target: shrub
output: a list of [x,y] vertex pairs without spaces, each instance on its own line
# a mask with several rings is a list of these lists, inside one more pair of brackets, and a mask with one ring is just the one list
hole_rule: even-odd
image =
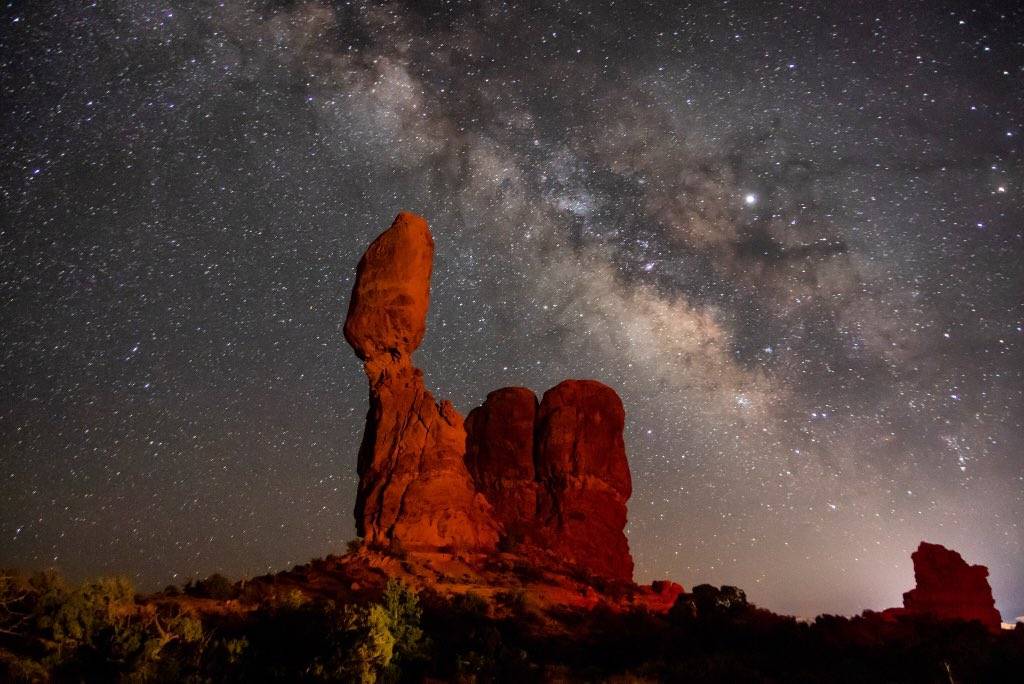
[[747,612],[750,607],[744,591],[733,586],[725,585],[719,588],[706,584],[695,586],[690,594],[682,594],[678,597],[669,614],[670,619],[677,623],[688,621],[730,618],[735,618]]
[[389,619],[383,606],[378,603],[366,606],[346,605],[340,615],[340,622],[332,640],[332,647],[326,657],[319,659],[313,669],[314,675],[327,680],[359,681],[363,684],[373,684],[381,673],[390,665],[394,654],[395,640],[389,629]]
[[218,573],[213,573],[205,579],[187,583],[185,586],[185,593],[191,596],[221,600],[226,600],[238,598],[238,590],[234,584],[226,577]]
[[468,592],[463,594],[459,594],[453,597],[451,601],[451,606],[456,612],[482,618],[486,618],[489,610],[489,606],[485,598],[474,592]]
[[309,597],[301,590],[294,587],[287,591],[281,600],[282,607],[293,610],[301,607],[310,601]]
[[382,598],[382,604],[387,616],[389,629],[395,640],[395,657],[400,662],[407,662],[421,658],[423,654],[423,632],[421,626],[422,611],[417,593],[400,580],[392,579],[387,582]]
[[522,589],[516,589],[516,590],[500,592],[495,598],[504,605],[513,615],[520,616],[527,610],[528,604],[528,599],[526,591]]
[[202,639],[202,625],[196,618],[185,614],[174,616],[163,626],[154,606],[137,606],[132,582],[124,577],[109,577],[87,582],[75,587],[68,586],[56,573],[43,573],[33,578],[32,583],[38,593],[35,605],[36,628],[52,647],[43,662],[54,667],[59,679],[113,679],[126,676],[144,678],[152,676],[162,649],[170,642],[193,643]]

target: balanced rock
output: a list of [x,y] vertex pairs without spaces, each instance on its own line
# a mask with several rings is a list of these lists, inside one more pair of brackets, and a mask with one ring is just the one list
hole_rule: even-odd
[[464,421],[449,402],[438,404],[424,386],[422,372],[412,364],[411,356],[424,337],[434,243],[424,220],[410,213],[400,213],[391,227],[374,241],[360,260],[344,331],[346,339],[363,361],[370,387],[370,407],[358,460],[359,482],[355,512],[358,532],[373,546],[400,546],[409,550],[460,549],[487,553],[501,546],[538,565],[577,566],[591,575],[631,581],[633,565],[624,531],[631,479],[623,441],[624,408],[613,389],[593,380],[567,380],[547,392],[540,403],[530,389],[515,387],[496,390]]
[[454,548],[486,550],[495,548],[499,533],[485,498],[477,493],[464,463],[465,435],[462,418],[448,401],[438,404],[424,386],[422,372],[412,364],[411,355],[424,336],[434,244],[425,220],[411,213],[400,213],[391,227],[374,241],[360,260],[344,330],[345,338],[363,361],[370,388],[370,406],[357,466],[359,478],[355,513],[358,533],[373,545],[399,545],[408,549]]
[[362,361],[410,356],[420,345],[424,336],[433,259],[434,243],[425,220],[414,214],[402,211],[396,218],[390,228],[375,239],[358,263],[356,281],[351,297],[343,335]]
[[1000,631],[1001,617],[995,606],[991,588],[987,579],[989,573],[987,567],[980,565],[969,565],[957,552],[940,545],[922,542],[912,556],[916,584],[915,588],[903,594],[905,613],[913,615],[926,615],[945,620],[961,619],[979,621],[992,631]]

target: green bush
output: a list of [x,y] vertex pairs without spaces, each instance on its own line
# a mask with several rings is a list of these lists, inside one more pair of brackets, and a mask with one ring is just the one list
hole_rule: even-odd
[[52,669],[58,679],[86,679],[151,678],[156,675],[166,648],[173,643],[181,649],[198,648],[203,636],[203,626],[197,617],[181,612],[161,616],[155,606],[137,604],[132,582],[126,577],[107,577],[85,582],[78,586],[69,585],[57,572],[47,571],[33,576],[28,583],[31,593],[32,619],[25,636],[37,639],[44,652],[40,665]]
[[346,672],[351,675],[357,675],[360,682],[371,684],[376,681],[378,674],[390,664],[394,653],[395,639],[390,630],[390,620],[384,607],[378,604],[372,604],[367,607],[349,607],[346,611],[346,630],[355,637],[355,643],[346,662]]
[[423,631],[421,627],[422,612],[417,594],[407,585],[399,580],[392,579],[387,582],[382,598],[382,602],[388,621],[388,627],[395,640],[395,657],[400,662],[410,662],[421,658],[424,654]]

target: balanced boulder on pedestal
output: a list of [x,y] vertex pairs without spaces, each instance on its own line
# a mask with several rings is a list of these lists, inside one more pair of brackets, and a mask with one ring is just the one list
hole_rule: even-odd
[[359,478],[355,513],[358,533],[373,545],[400,545],[407,549],[456,548],[482,550],[494,549],[498,540],[498,527],[489,513],[490,506],[476,490],[464,463],[465,435],[462,418],[448,401],[438,404],[424,386],[422,372],[412,364],[411,356],[424,337],[434,243],[424,219],[404,211],[370,246],[360,261],[344,330],[345,338],[363,361],[370,388],[370,406],[357,466]]
[[484,404],[471,412],[465,424],[450,402],[436,403],[410,357],[424,338],[434,244],[424,219],[404,212],[372,243],[360,261],[344,330],[346,339],[364,364],[370,387],[370,407],[358,460],[357,530],[372,546],[399,546],[412,551],[456,549],[488,553],[501,546],[537,564],[556,562],[578,567],[593,575],[631,581],[633,565],[624,531],[631,480],[623,441],[624,409],[614,390],[593,380],[566,380],[547,392],[541,401],[527,388],[504,388],[491,393]]

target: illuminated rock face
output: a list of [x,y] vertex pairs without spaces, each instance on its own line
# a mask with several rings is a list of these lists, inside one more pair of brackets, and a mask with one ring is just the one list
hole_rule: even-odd
[[530,389],[519,387],[508,387],[491,392],[483,405],[472,410],[466,418],[467,441],[466,448],[466,462],[477,487],[493,506],[495,518],[502,523],[505,546],[513,546],[531,536],[536,524],[539,486],[536,475],[534,444],[538,400]]
[[613,389],[593,380],[566,380],[547,392],[539,404],[531,391],[523,388],[505,388],[491,393],[484,404],[467,417],[467,463],[479,489],[494,506],[495,517],[502,525],[506,545],[530,556],[531,548],[546,550],[564,561],[605,577],[631,580],[633,564],[625,535],[626,503],[631,493],[631,479],[623,440],[624,408]]
[[465,435],[462,418],[448,401],[438,404],[424,386],[422,372],[412,365],[411,355],[424,336],[434,244],[425,220],[411,213],[400,213],[391,227],[375,240],[361,258],[343,334],[363,362],[370,386],[370,406],[357,466],[359,477],[355,514],[358,533],[373,545],[399,545],[411,550],[449,547],[479,550],[495,549],[498,539],[498,527],[483,496],[477,493],[464,463]]
[[370,408],[358,460],[357,530],[372,546],[400,546],[409,550],[462,549],[488,553],[501,546],[541,565],[555,560],[603,577],[631,580],[633,565],[624,531],[631,480],[623,440],[624,408],[613,389],[593,380],[566,380],[547,392],[540,403],[529,388],[504,388],[491,393],[483,405],[472,411],[465,422],[449,402],[436,403],[423,384],[422,372],[412,364],[411,356],[424,337],[434,243],[424,220],[414,214],[400,213],[391,227],[373,242],[360,261],[344,331],[346,339],[363,361],[370,388]]
[[536,446],[538,479],[542,484],[542,493],[539,497],[539,518],[543,522],[542,541],[557,554],[600,575],[628,579],[632,578],[633,564],[624,532],[626,521],[626,503],[631,493],[631,480],[623,439],[624,409],[618,395],[610,388],[593,380],[566,380],[544,394],[538,413]]
[[981,565],[968,565],[957,552],[939,545],[922,542],[912,556],[914,567],[916,587],[903,595],[905,613],[927,615],[941,619],[977,620],[993,631],[999,631],[1002,618],[996,609],[988,577],[988,569]]

